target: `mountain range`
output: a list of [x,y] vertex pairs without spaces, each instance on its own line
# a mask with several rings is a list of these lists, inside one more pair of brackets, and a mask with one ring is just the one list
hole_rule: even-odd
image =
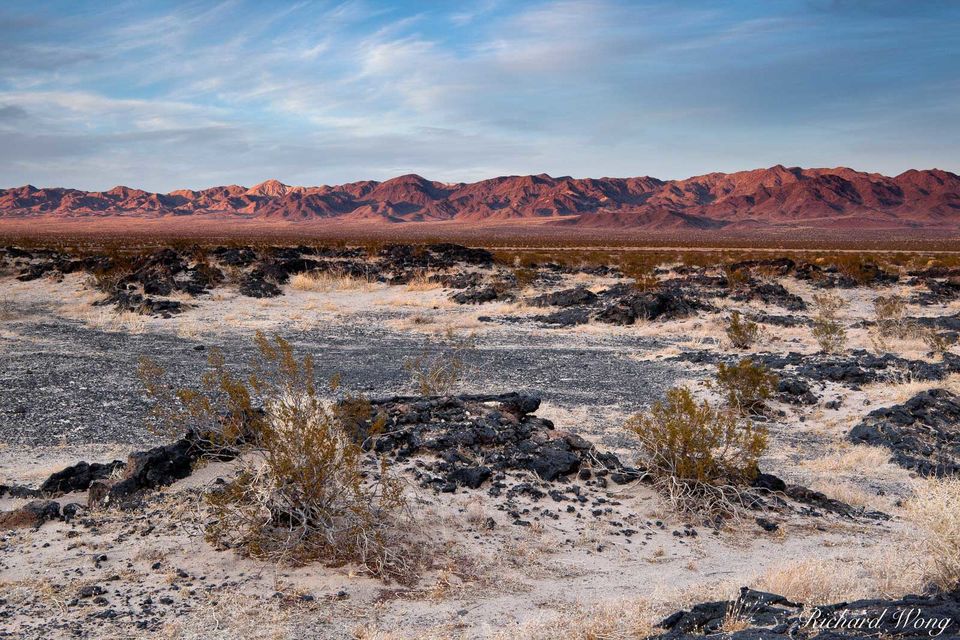
[[127,218],[218,217],[271,220],[323,220],[401,222],[458,221],[469,223],[540,220],[549,224],[658,230],[798,228],[839,229],[960,229],[960,176],[944,170],[909,170],[894,177],[842,168],[810,169],[775,167],[732,173],[712,173],[681,180],[662,180],[650,177],[581,179],[536,175],[499,177],[472,183],[442,183],[409,174],[381,182],[369,180],[333,186],[299,187],[268,180],[250,188],[234,185],[198,190],[179,190],[164,194],[121,186],[100,192],[30,186],[0,189],[0,220],[42,217],[59,219],[120,217]]

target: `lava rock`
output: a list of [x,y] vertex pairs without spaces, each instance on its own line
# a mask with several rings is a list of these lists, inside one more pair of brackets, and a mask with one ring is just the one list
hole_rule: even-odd
[[594,293],[583,287],[578,287],[545,294],[529,299],[527,302],[533,306],[540,307],[552,306],[563,307],[568,307],[592,304],[598,300],[598,296]]
[[960,474],[960,398],[946,389],[935,389],[919,393],[903,404],[874,410],[849,432],[848,439],[853,442],[886,447],[892,451],[892,461],[901,466],[915,471],[924,476],[946,476]]
[[496,288],[489,286],[487,287],[469,289],[452,295],[450,299],[459,304],[482,304],[500,299],[500,294]]
[[95,463],[90,464],[82,460],[76,464],[63,469],[50,475],[40,487],[40,491],[47,495],[56,495],[87,490],[93,481],[108,478],[117,470],[125,466],[124,462],[116,460],[107,464]]
[[17,509],[0,513],[0,530],[38,527],[47,521],[57,519],[60,514],[60,505],[54,500],[34,500]]

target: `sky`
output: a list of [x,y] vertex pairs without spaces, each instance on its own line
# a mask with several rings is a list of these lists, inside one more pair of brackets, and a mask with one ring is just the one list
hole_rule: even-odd
[[671,2],[602,0],[433,2],[317,1],[287,2],[228,0],[220,2],[7,0],[0,5],[0,186],[67,186],[98,191],[120,184],[158,191],[229,184],[251,185],[272,177],[289,184],[320,185],[417,173],[442,182],[472,181],[499,175],[544,173],[582,177],[649,175],[666,179],[771,166],[847,167],[893,175],[910,168],[960,169],[960,2],[949,0],[686,0]]

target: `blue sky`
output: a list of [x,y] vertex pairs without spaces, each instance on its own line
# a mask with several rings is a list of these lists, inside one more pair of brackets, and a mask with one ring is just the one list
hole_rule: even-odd
[[582,177],[651,175],[670,178],[775,165],[846,166],[893,175],[911,167],[960,171],[960,2],[928,0],[808,0],[628,2],[609,0],[434,2],[150,2],[12,1],[0,6],[0,187],[27,184],[104,189],[119,183],[162,191],[233,183],[249,185],[273,177],[292,184],[328,184],[414,172],[443,181],[469,181],[504,174],[546,173]]

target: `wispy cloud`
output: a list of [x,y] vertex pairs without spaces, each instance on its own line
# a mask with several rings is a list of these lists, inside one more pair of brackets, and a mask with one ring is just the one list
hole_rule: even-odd
[[799,0],[784,3],[575,0],[506,3],[490,0],[459,8],[424,3],[344,2],[255,3],[251,0],[85,5],[64,0],[42,5],[15,0],[0,9],[0,174],[7,186],[27,182],[105,188],[121,181],[158,190],[227,182],[252,183],[268,177],[310,183],[335,182],[415,171],[446,180],[468,180],[504,173],[684,176],[710,170],[732,170],[770,164],[845,164],[892,173],[910,166],[940,165],[956,171],[956,156],[942,141],[960,138],[960,92],[954,70],[960,46],[952,32],[960,7],[946,2],[899,3],[832,0]]

